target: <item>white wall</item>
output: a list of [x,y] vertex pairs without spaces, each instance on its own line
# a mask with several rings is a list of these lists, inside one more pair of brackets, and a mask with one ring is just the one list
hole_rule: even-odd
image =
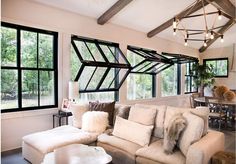
[[225,85],[229,87],[231,89],[236,89],[236,70],[232,71],[232,64],[236,65],[235,60],[235,58],[233,62],[233,58],[234,52],[233,53],[234,47],[236,45],[231,45],[231,46],[220,48],[207,49],[204,53],[200,54],[200,57],[203,61],[203,59],[212,58],[222,58],[227,57],[229,61],[229,73],[228,78],[215,78],[216,81],[214,85]]
[[[68,12],[63,10],[45,6],[28,0],[2,0],[2,21],[28,26],[50,30],[59,32],[59,43],[58,47],[59,65],[59,96],[59,105],[63,97],[67,97],[67,85],[70,78],[70,65],[69,61],[70,57],[70,38],[71,34],[105,40],[119,43],[122,51],[126,54],[127,45],[132,45],[156,50],[158,52],[180,53],[192,56],[198,57],[198,53],[197,49],[190,48],[173,42],[156,37],[151,38],[147,38],[145,33],[143,33],[119,26],[109,23],[102,26],[97,24],[95,19],[90,18],[73,13]],[[32,133],[32,132],[44,130],[52,128],[52,113],[55,113],[57,109],[45,109],[47,110],[8,113],[1,114],[2,126],[2,134],[1,145],[2,151],[13,149],[21,146],[21,138],[25,135]],[[160,83],[158,83],[157,92],[157,97],[149,100],[135,101],[127,101],[126,96],[126,81],[120,89],[120,102],[132,104],[138,102],[153,104],[166,104],[176,106],[184,106],[188,105],[188,96],[177,96],[162,98],[160,98]],[[157,81],[160,81],[160,77],[157,75]],[[184,87],[182,87],[182,92],[183,94]]]

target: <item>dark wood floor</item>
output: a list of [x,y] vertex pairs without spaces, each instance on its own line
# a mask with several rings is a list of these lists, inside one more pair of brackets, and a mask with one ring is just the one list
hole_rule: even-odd
[[[30,164],[25,160],[24,160],[22,156],[21,149],[17,149],[13,151],[9,151],[7,152],[1,153],[1,164]],[[225,130],[221,132],[224,132],[225,136],[225,147],[226,151],[232,152],[236,153],[235,144],[236,144],[235,139],[236,141],[236,132],[229,131],[225,131]]]

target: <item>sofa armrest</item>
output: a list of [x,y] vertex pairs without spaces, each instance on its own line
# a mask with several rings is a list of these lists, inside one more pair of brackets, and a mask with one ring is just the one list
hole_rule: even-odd
[[216,152],[224,150],[225,137],[223,133],[222,132],[214,131],[208,131],[208,133],[204,136],[197,142],[191,145],[188,150],[186,158],[186,164],[207,164],[211,158]]

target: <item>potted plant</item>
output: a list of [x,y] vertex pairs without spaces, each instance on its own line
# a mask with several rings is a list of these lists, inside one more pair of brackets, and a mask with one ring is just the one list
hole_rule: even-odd
[[193,63],[191,74],[197,77],[195,78],[194,79],[195,85],[200,89],[199,92],[201,97],[205,96],[204,95],[204,88],[207,86],[211,86],[215,81],[214,77],[213,66],[211,65],[205,65],[207,64],[200,65],[199,63],[195,63],[194,65]]

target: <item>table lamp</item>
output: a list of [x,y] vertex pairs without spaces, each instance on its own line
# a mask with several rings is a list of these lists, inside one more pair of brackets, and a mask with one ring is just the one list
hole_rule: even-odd
[[74,81],[70,81],[69,84],[69,98],[70,102],[74,102],[77,100],[75,99],[79,97],[79,91],[78,82]]

